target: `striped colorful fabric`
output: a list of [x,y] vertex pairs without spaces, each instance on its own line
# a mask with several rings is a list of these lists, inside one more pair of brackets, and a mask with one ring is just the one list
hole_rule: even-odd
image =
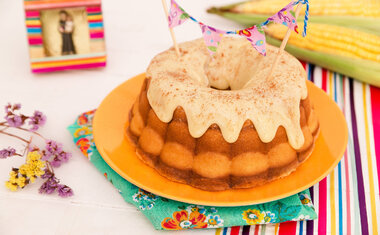
[[380,214],[380,201],[379,197],[380,183],[380,89],[312,65],[303,63],[308,75],[308,79],[321,88],[338,104],[344,114],[347,121],[349,132],[348,146],[340,163],[326,178],[310,188],[312,199],[318,214],[318,219],[313,221],[304,221],[252,226],[234,227],[215,230],[217,235],[228,234],[234,235],[241,234],[245,235],[252,234],[256,235],[260,234],[291,235],[316,234],[320,235],[331,234],[364,234],[379,234]]

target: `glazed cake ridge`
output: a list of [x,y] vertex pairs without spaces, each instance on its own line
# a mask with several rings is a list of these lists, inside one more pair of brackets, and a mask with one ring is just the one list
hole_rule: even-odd
[[150,105],[157,116],[161,121],[169,124],[177,107],[182,107],[186,115],[189,132],[193,138],[200,138],[214,123],[218,126],[226,142],[232,143],[237,140],[244,124],[248,120],[252,121],[261,141],[267,144],[273,140],[280,126],[284,127],[290,145],[295,149],[300,149],[305,142],[300,123],[300,102],[307,97],[306,78],[305,72],[299,61],[287,53],[283,53],[280,61],[273,73],[273,79],[266,80],[266,74],[268,74],[275,57],[277,49],[271,46],[267,46],[267,56],[262,56],[255,51],[247,40],[234,38],[223,38],[213,59],[211,60],[202,40],[200,39],[180,44],[181,55],[179,59],[172,48],[154,57],[147,71],[147,77],[150,81],[147,96]]
[[308,97],[300,102],[300,123],[305,139],[304,145],[299,149],[295,150],[289,145],[285,130],[282,126],[277,129],[276,137],[269,143],[263,143],[259,138],[254,126],[249,119],[245,122],[237,141],[233,143],[226,143],[219,128],[215,123],[199,138],[194,138],[189,134],[187,118],[183,108],[179,107],[175,110],[172,120],[168,123],[161,122],[149,104],[147,97],[147,92],[150,80],[146,78],[139,94],[131,110],[129,118],[130,123],[127,129],[127,135],[136,147],[136,152],[140,160],[157,171],[158,173],[172,181],[183,183],[208,191],[217,191],[229,189],[248,188],[258,186],[285,176],[293,171],[309,157],[314,148],[314,142],[317,138],[319,127],[318,120]]

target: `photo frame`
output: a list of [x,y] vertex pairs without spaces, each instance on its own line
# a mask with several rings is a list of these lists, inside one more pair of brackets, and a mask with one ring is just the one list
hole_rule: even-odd
[[86,69],[106,66],[106,54],[104,34],[103,16],[101,6],[101,0],[24,0],[25,19],[27,31],[31,68],[32,73],[39,73],[50,72],[73,69]]

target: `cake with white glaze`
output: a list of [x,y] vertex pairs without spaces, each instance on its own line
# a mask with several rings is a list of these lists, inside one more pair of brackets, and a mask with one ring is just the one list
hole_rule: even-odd
[[181,57],[177,56],[173,48],[163,52],[154,57],[147,70],[146,77],[140,93],[131,110],[127,134],[136,145],[136,151],[141,160],[164,176],[171,180],[209,191],[216,191],[237,188],[248,188],[261,185],[289,174],[305,161],[312,152],[319,128],[318,120],[308,97],[305,72],[300,62],[288,53],[284,52],[271,77],[267,76],[277,53],[276,47],[267,45],[267,56],[260,55],[246,39],[226,37],[222,39],[217,52],[211,60],[202,38],[192,41],[180,44]]

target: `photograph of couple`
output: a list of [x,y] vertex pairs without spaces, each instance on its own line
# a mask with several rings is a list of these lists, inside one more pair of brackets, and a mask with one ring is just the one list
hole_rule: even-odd
[[73,40],[73,37],[72,37],[74,29],[74,24],[72,16],[66,11],[62,9],[59,13],[59,25],[58,29],[62,36],[62,55],[65,55],[76,54],[75,47]]
[[87,54],[91,52],[90,45],[89,31],[87,19],[87,13],[85,8],[65,8],[63,9],[50,9],[41,11],[41,25],[44,51],[45,57],[53,57],[83,54]]

